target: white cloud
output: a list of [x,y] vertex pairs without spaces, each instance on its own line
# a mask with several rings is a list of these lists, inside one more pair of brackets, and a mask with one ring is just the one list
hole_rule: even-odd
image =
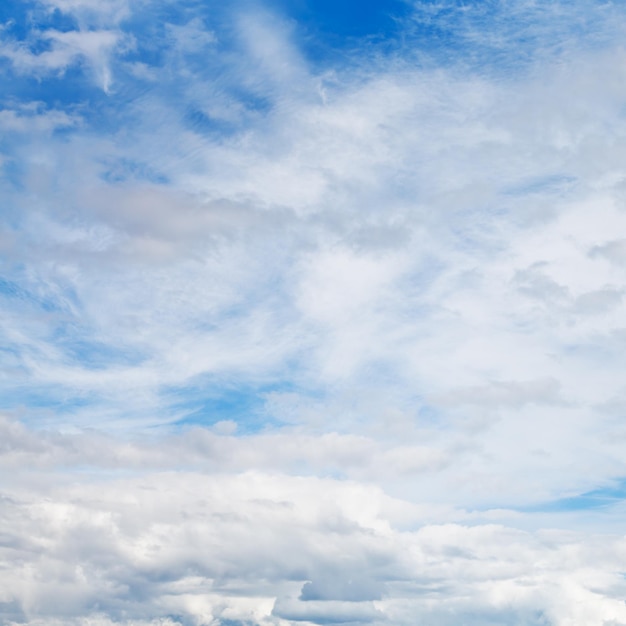
[[444,623],[486,624],[490,614],[495,623],[542,623],[539,614],[556,626],[623,623],[626,617],[623,601],[623,539],[609,536],[590,537],[565,531],[525,532],[496,525],[465,526],[456,524],[426,525],[414,530],[400,530],[393,509],[401,505],[372,487],[320,478],[293,478],[278,474],[202,475],[181,472],[124,479],[86,481],[75,475],[52,490],[33,487],[5,490],[3,501],[3,556],[14,565],[2,573],[2,601],[17,612],[19,623],[50,625],[55,623],[98,624],[114,618],[125,624],[155,624],[169,617],[174,624],[228,623],[232,620],[263,625],[295,621],[411,624],[422,618]]
[[[95,0],[38,0],[38,4],[44,7],[50,12],[57,10],[78,20],[81,27],[92,27],[118,25],[123,20],[131,15],[130,7],[128,0],[109,0],[102,2]],[[149,3],[135,0],[134,5],[135,12],[141,8],[147,8]]]
[[[229,33],[191,10],[163,27],[160,54],[143,54],[140,31],[131,31],[146,5],[63,0],[44,4],[75,18],[77,30],[33,30],[24,42],[6,40],[1,51],[21,78],[62,79],[69,69],[85,63],[108,94],[103,105],[8,101],[1,113],[6,231],[0,240],[3,255],[0,388],[14,417],[0,421],[0,464],[3,468],[0,612],[7,623],[146,626],[321,623],[625,625],[621,504],[560,513],[581,496],[619,485],[624,467],[624,238],[624,68],[615,19],[590,46],[556,23],[556,40],[570,33],[564,53],[538,46],[520,64],[504,58],[501,67],[418,62],[410,48],[321,71],[308,63],[287,20],[238,7]],[[463,38],[484,50],[503,50],[510,30],[499,13],[495,31],[481,33],[470,16]],[[527,20],[531,41],[552,24],[534,3],[519,3],[510,10]]]
[[5,42],[0,48],[0,55],[10,60],[14,69],[19,73],[39,76],[43,76],[49,73],[55,73],[61,75],[71,66],[84,61],[92,68],[95,73],[97,81],[104,91],[108,93],[112,80],[109,64],[109,58],[115,48],[121,46],[122,40],[120,33],[110,30],[76,31],[61,32],[49,29],[37,34],[36,39],[49,44],[49,49],[42,52],[33,52],[26,44],[14,42]]
[[34,131],[40,133],[50,132],[60,128],[65,128],[74,126],[80,123],[80,118],[61,110],[48,110],[42,102],[30,102],[28,103],[21,103],[15,108],[5,108],[0,111],[0,128],[5,132],[22,133]]

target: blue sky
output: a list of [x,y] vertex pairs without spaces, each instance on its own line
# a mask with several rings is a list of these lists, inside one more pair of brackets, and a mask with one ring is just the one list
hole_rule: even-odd
[[626,219],[624,205],[626,141],[625,8],[596,0],[546,2],[528,0],[343,2],[309,1],[28,0],[0,6],[0,467],[0,554],[0,622],[33,626],[233,626],[475,624],[614,626],[626,623],[624,518]]

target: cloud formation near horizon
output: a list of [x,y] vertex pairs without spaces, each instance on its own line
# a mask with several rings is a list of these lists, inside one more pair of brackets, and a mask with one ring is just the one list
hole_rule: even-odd
[[30,0],[8,3],[0,12],[2,223],[0,427],[0,621],[9,625],[268,626],[340,624],[626,626],[624,512],[626,231],[625,9],[607,2],[383,1],[376,8],[309,2],[213,2]]

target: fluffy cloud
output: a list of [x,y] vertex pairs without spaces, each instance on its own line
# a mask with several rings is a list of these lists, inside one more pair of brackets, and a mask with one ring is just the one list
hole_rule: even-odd
[[506,623],[579,625],[622,624],[626,618],[622,569],[625,546],[622,537],[593,537],[565,531],[526,532],[497,525],[421,524],[419,513],[370,486],[319,478],[299,478],[255,472],[233,475],[177,472],[127,478],[70,476],[57,486],[6,490],[2,502],[2,559],[12,565],[2,571],[2,600],[8,623],[49,624],[61,623],[96,624],[122,621],[126,624],[187,624],[386,623],[411,624],[420,619],[445,623]]

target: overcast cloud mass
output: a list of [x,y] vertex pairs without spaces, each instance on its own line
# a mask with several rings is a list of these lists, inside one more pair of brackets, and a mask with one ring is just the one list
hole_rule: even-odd
[[344,0],[7,0],[0,7],[0,621],[3,626],[626,626],[626,5],[598,0]]

